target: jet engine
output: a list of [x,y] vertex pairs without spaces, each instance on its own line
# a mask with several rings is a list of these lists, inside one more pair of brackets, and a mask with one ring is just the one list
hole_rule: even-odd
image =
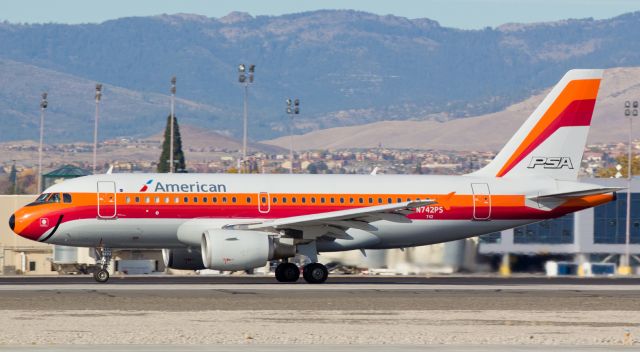
[[163,258],[165,266],[172,269],[187,270],[197,270],[206,269],[202,261],[202,255],[199,249],[163,249]]
[[202,236],[201,248],[203,264],[206,268],[225,271],[247,270],[259,267],[265,265],[266,261],[276,259],[286,258],[295,256],[295,246],[282,243],[270,233],[263,232],[240,230],[228,230],[212,229],[204,232]]

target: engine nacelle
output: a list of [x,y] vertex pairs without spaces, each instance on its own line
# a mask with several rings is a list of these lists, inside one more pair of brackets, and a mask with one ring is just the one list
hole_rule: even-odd
[[240,230],[230,230],[212,229],[204,232],[202,236],[201,248],[203,265],[207,268],[224,271],[246,270],[264,266],[268,260],[290,257],[295,256],[295,246],[282,244],[269,233],[263,232]]
[[163,249],[163,258],[165,266],[172,269],[187,270],[200,270],[205,269],[202,259],[202,255],[200,250],[194,249]]

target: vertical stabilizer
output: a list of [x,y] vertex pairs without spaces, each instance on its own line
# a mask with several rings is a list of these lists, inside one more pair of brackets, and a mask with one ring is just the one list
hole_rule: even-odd
[[577,178],[600,83],[603,70],[591,70],[578,69],[568,71],[492,161],[486,166],[472,175],[491,177],[547,177],[563,180],[573,180]]

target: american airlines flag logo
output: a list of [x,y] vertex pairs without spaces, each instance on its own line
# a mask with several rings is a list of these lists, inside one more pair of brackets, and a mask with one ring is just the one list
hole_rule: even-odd
[[148,188],[148,187],[153,181],[153,179],[151,179],[147,181],[142,187],[139,192],[146,192]]

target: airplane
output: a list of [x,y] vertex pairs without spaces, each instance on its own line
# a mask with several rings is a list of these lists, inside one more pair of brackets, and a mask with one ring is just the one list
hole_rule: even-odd
[[[569,70],[489,164],[474,173],[456,176],[420,175],[315,175],[291,174],[186,174],[182,173],[102,174],[75,178],[49,187],[33,202],[16,211],[9,219],[10,228],[17,234],[30,240],[59,245],[96,248],[99,269],[94,274],[95,281],[103,283],[109,279],[108,267],[114,248],[162,249],[166,266],[175,269],[235,271],[258,268],[273,260],[281,260],[274,273],[278,282],[297,282],[301,273],[307,283],[324,283],[329,275],[326,266],[318,262],[318,253],[353,250],[402,248],[440,243],[486,234],[553,218],[612,201],[618,189],[579,182],[578,174],[603,70]],[[288,260],[297,255],[306,256],[309,261],[302,269]]]

